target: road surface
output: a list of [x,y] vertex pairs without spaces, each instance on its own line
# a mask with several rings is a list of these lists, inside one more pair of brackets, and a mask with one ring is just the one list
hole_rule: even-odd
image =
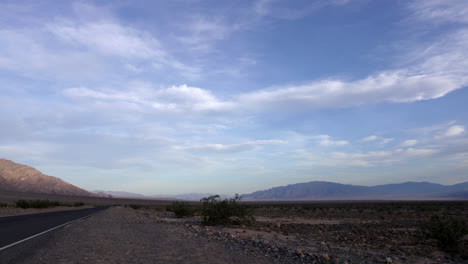
[[7,247],[17,242],[53,228],[70,222],[90,215],[103,210],[107,209],[107,207],[99,207],[95,208],[90,208],[75,210],[50,212],[15,216],[0,217],[0,251],[8,249]]

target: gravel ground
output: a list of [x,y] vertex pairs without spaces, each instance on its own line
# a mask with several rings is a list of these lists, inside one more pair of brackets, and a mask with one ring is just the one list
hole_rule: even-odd
[[223,242],[199,235],[184,226],[171,223],[157,222],[140,211],[124,208],[114,207],[94,216],[56,231],[51,239],[26,260],[27,263],[205,263],[275,263],[273,259],[251,252],[242,251],[235,248],[230,248]]
[[283,263],[287,264],[306,263],[334,263],[339,264],[362,263],[381,263],[394,264],[415,263],[419,264],[438,263],[468,263],[468,259],[464,257],[451,256],[439,250],[434,241],[418,240],[416,234],[417,221],[420,217],[411,215],[377,216],[372,212],[354,218],[345,212],[325,217],[317,211],[312,215],[297,215],[292,211],[277,212],[278,216],[265,216],[276,210],[267,211],[257,216],[257,222],[252,226],[202,226],[200,216],[179,219],[174,217],[173,213],[161,210],[143,208],[136,210],[130,208],[114,207],[89,218],[53,232],[38,249],[21,259],[21,263],[206,263]]

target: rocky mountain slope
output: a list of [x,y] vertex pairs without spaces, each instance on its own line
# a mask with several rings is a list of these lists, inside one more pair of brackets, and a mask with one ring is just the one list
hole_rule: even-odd
[[468,198],[468,182],[448,186],[425,182],[409,182],[394,184],[379,185],[370,187],[366,186],[343,184],[320,181],[313,181],[313,182],[293,184],[292,185],[282,186],[243,195],[242,197],[246,199],[259,200],[301,200],[340,199],[401,199],[434,198],[440,199],[445,198],[451,198],[464,199]]
[[93,194],[55,177],[45,175],[39,171],[31,167],[13,162],[5,159],[0,159],[0,190],[9,191],[52,194],[70,195],[85,196],[92,196]]

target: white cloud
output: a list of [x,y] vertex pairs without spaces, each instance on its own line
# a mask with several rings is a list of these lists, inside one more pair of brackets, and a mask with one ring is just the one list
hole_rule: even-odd
[[274,0],[260,0],[255,2],[253,8],[257,15],[261,17],[271,17],[277,19],[283,19],[292,20],[299,19],[310,14],[328,6],[338,6],[347,4],[350,0],[328,0],[308,1],[304,6],[303,2],[297,2],[300,4],[296,7],[294,2],[287,2],[288,5],[284,5],[286,2],[282,1]]
[[363,142],[378,142],[379,145],[383,146],[394,140],[393,138],[386,138],[374,135],[370,135],[370,136],[363,138],[360,140],[358,141]]
[[[365,78],[354,80],[329,79],[309,82],[305,84],[279,87],[235,95],[231,101],[221,101],[212,93],[206,94],[206,90],[200,88],[184,90],[180,87],[173,89],[175,93],[182,93],[189,98],[193,92],[204,101],[186,109],[226,111],[305,111],[323,108],[338,108],[385,102],[403,103],[440,98],[448,93],[468,85],[468,59],[464,52],[468,47],[468,30],[459,30],[436,43],[424,52],[424,56],[410,59],[416,64],[411,66],[378,72]],[[144,31],[122,25],[112,20],[85,23],[67,20],[58,20],[30,31],[4,30],[0,32],[0,42],[3,43],[0,52],[0,67],[25,73],[31,67],[38,77],[45,72],[54,77],[67,74],[81,80],[86,75],[92,75],[97,78],[110,73],[116,74],[114,63],[106,57],[125,59],[124,68],[132,72],[141,72],[144,67],[138,67],[140,60],[162,68],[175,69],[188,78],[198,78],[202,72],[200,68],[190,66],[172,57],[161,46],[158,39]],[[222,38],[229,29],[224,29],[220,22],[199,18],[191,25],[193,32],[209,35],[213,38]],[[168,103],[156,101],[153,108],[170,109],[180,109],[181,101]],[[48,38],[50,34],[61,40],[60,44]],[[47,46],[51,42],[55,42],[51,47]],[[171,92],[169,88],[167,95]]]
[[316,137],[319,141],[319,145],[322,146],[328,147],[335,146],[343,146],[348,144],[350,142],[343,140],[333,140],[331,139],[333,138],[328,135],[320,135]]
[[[118,23],[105,21],[103,22],[81,23],[66,21],[47,25],[47,29],[60,39],[70,45],[70,48],[76,48],[85,47],[91,51],[103,55],[121,57],[130,60],[144,60],[156,65],[162,65],[179,70],[185,75],[192,78],[198,77],[200,69],[188,65],[174,58],[163,49],[158,39],[146,32],[129,27],[126,27]],[[126,64],[132,70],[137,69],[131,64]]]
[[383,102],[394,102],[398,103],[409,102],[439,98],[456,89],[462,88],[465,84],[450,76],[423,74],[415,74],[408,71],[400,70],[402,71],[388,71],[377,74],[364,79],[353,81],[330,80],[318,81],[303,85],[260,91],[241,95],[240,102],[247,105],[251,108],[264,109],[300,110],[324,108],[338,108],[354,106],[362,104],[378,103]]
[[[466,53],[468,46],[468,28],[460,27],[443,36],[440,40],[429,43],[417,43],[411,48],[412,52],[407,52],[401,56],[401,67],[382,71],[369,75],[365,78],[354,80],[329,79],[309,82],[301,85],[292,85],[272,88],[240,95],[239,102],[252,108],[268,111],[273,111],[277,109],[284,111],[293,111],[310,110],[322,108],[336,108],[351,107],[364,104],[372,104],[385,102],[398,103],[407,103],[440,98],[453,91],[468,86],[468,57]],[[449,10],[441,9],[439,13],[443,13],[448,17],[455,15],[457,11],[450,8]],[[467,9],[465,5],[459,9]],[[456,2],[459,6],[463,1]]]
[[408,147],[416,145],[418,142],[417,140],[411,139],[410,140],[406,140],[401,143],[400,146],[404,147]]
[[187,32],[185,35],[177,37],[178,40],[187,45],[192,49],[198,51],[210,51],[213,41],[219,40],[223,39],[228,36],[231,32],[236,30],[236,26],[227,24],[225,22],[222,17],[213,18],[209,18],[198,15],[198,16],[192,18],[181,26],[182,29]]
[[459,136],[463,134],[465,130],[464,127],[464,126],[459,125],[455,125],[450,127],[449,127],[444,134],[444,136],[449,137]]
[[67,81],[79,79],[83,81],[94,77],[107,78],[113,74],[109,71],[110,65],[98,56],[75,49],[69,49],[58,46],[51,40],[43,28],[21,29],[6,29],[0,29],[0,69],[5,69],[23,76],[32,77],[37,80],[52,79],[67,80]]
[[144,33],[131,28],[122,26],[114,23],[92,23],[84,24],[68,22],[66,23],[50,24],[48,27],[51,32],[61,39],[68,42],[73,45],[82,45],[97,52],[110,55],[123,57],[148,59],[161,56],[167,56],[164,52],[160,50],[158,41],[152,37]]
[[[200,78],[201,69],[176,58],[167,48],[163,47],[158,38],[147,31],[124,25],[103,10],[93,10],[101,16],[80,18],[82,14],[85,5],[81,5],[79,13],[66,19],[60,16],[49,19],[35,17],[28,26],[14,27],[14,23],[8,24],[0,29],[0,69],[7,69],[29,77],[41,79],[64,79],[68,81],[75,79],[83,81],[99,78],[99,80],[120,77],[121,70],[126,68],[127,72],[140,73],[144,71],[155,72],[171,71],[171,75],[180,75],[191,80]],[[161,65],[159,69],[149,66],[151,65]],[[32,8],[29,12],[35,12]]]
[[468,23],[468,6],[465,0],[449,0],[451,1],[443,0],[418,0],[416,1],[410,2],[409,6],[413,11],[416,19],[438,23],[454,22],[459,23]]
[[409,148],[407,149],[399,149],[391,151],[373,151],[362,153],[352,153],[336,152],[332,153],[327,157],[322,160],[317,161],[317,165],[332,166],[353,166],[364,167],[375,166],[385,164],[391,164],[410,160],[418,158],[430,156],[439,152],[435,149],[426,148],[422,148],[418,149],[414,148]]
[[375,135],[371,135],[371,136],[366,137],[360,140],[362,142],[368,142],[375,141],[379,139],[379,137]]
[[202,152],[225,153],[236,153],[249,151],[258,149],[264,146],[269,145],[285,144],[287,142],[280,140],[255,140],[257,141],[252,141],[244,143],[236,144],[206,144],[188,147],[181,147],[181,149],[185,149],[191,151]]
[[421,136],[431,136],[433,141],[433,139],[440,140],[447,140],[447,139],[463,135],[465,131],[465,127],[462,125],[458,125],[457,126],[456,121],[450,121],[445,123],[414,129],[412,130],[417,133]]
[[415,133],[421,136],[421,135],[428,136],[426,135],[431,135],[437,132],[439,132],[443,130],[445,130],[450,126],[455,124],[457,122],[452,120],[452,121],[447,122],[438,124],[436,124],[429,126],[412,129],[410,131]]
[[233,103],[222,101],[215,97],[210,91],[195,87],[191,87],[186,85],[174,86],[162,89],[154,89],[150,87],[141,86],[136,88],[131,88],[125,91],[109,90],[99,91],[83,87],[75,88],[69,88],[64,91],[64,95],[75,98],[84,98],[97,100],[109,101],[122,104],[133,103],[151,109],[159,111],[180,112],[186,112],[195,111],[199,112],[226,111],[233,108]]
[[385,145],[394,140],[393,138],[382,138],[381,142],[380,143],[381,145]]

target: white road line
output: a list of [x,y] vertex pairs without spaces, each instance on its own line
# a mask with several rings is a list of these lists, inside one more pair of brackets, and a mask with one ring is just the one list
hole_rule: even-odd
[[47,230],[34,235],[18,241],[8,245],[1,248],[0,247],[0,251],[1,251],[16,245],[31,239],[44,234],[61,227],[66,225],[71,224],[78,221],[91,216],[100,212],[105,211],[103,210],[96,212],[86,216],[74,220],[60,225]]

